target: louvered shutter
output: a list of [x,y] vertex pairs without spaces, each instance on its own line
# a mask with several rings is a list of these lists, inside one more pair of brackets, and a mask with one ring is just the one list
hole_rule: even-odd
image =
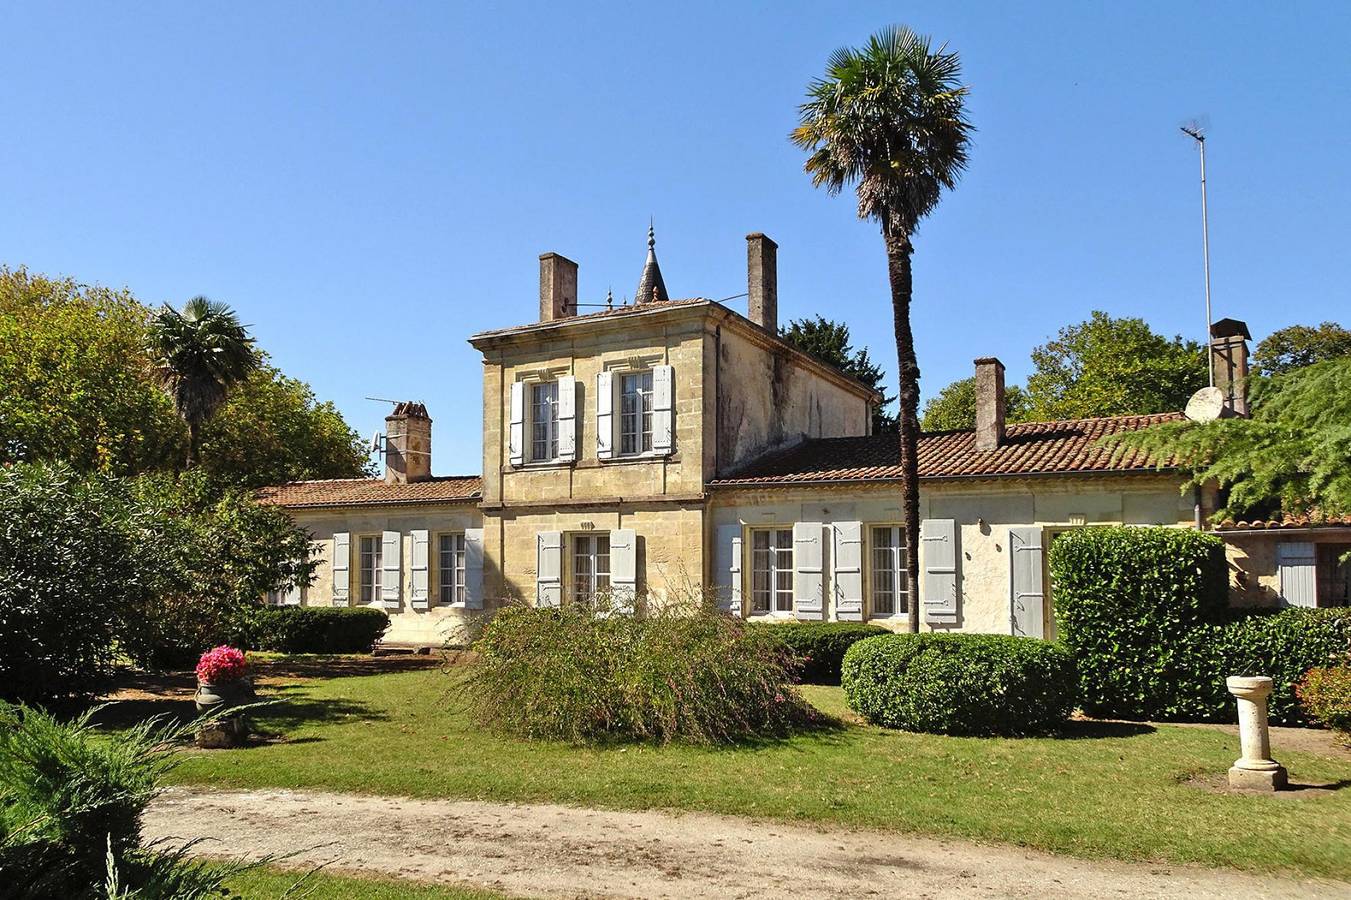
[[823,525],[818,522],[798,522],[793,525],[793,564],[794,568],[793,589],[795,616],[802,620],[819,620],[823,618],[824,594],[823,567]]
[[429,604],[429,534],[427,530],[411,530],[411,556],[410,565],[411,577],[410,604],[415,609],[427,609]]
[[466,529],[464,534],[465,544],[465,607],[469,609],[482,609],[484,605],[484,581],[483,577],[484,557],[484,529],[480,528]]
[[350,599],[350,534],[346,532],[338,532],[333,535],[332,558],[332,605],[345,607],[349,605]]
[[382,572],[380,596],[386,608],[398,608],[400,599],[402,567],[401,562],[401,533],[396,531],[383,531],[382,538],[381,568]]
[[739,618],[743,615],[742,596],[742,524],[737,522],[723,524],[717,527],[714,560],[713,582],[719,608]]
[[1013,635],[1041,638],[1045,638],[1045,599],[1043,565],[1042,527],[1011,527],[1009,531],[1011,612],[1011,630]]
[[633,613],[636,595],[637,544],[635,531],[631,529],[616,529],[610,531],[610,550],[611,590],[616,611]]
[[561,376],[557,383],[557,414],[558,460],[565,462],[574,462],[577,457],[576,399],[577,389],[576,379],[572,376]]
[[921,537],[923,560],[923,582],[921,592],[921,599],[924,605],[926,623],[933,625],[956,625],[958,617],[958,579],[955,519],[927,519],[922,522]]
[[596,427],[597,459],[607,460],[612,458],[614,438],[613,393],[613,377],[611,372],[603,371],[597,374],[596,395]]
[[1280,598],[1289,606],[1316,607],[1315,557],[1315,545],[1310,542],[1282,542],[1277,544],[1277,562],[1279,577]]
[[560,607],[562,598],[562,536],[561,532],[540,532],[537,536],[537,607]]
[[838,522],[831,525],[832,541],[832,578],[835,618],[844,621],[861,621],[863,617],[862,526],[861,522]]
[[509,410],[510,415],[509,434],[509,461],[512,466],[521,466],[524,462],[525,384],[518,381],[511,384]]
[[670,455],[674,449],[674,405],[673,398],[674,388],[673,367],[669,365],[659,365],[652,368],[653,383],[652,404],[652,432],[653,452],[658,455]]

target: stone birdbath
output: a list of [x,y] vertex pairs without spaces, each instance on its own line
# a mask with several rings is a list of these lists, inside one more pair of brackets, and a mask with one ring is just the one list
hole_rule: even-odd
[[219,714],[215,719],[199,728],[196,739],[199,748],[220,749],[242,746],[246,741],[250,730],[247,716],[242,713],[226,714],[227,710],[253,702],[256,698],[252,683],[247,674],[247,663],[244,653],[236,648],[221,646],[208,651],[202,655],[196,668],[197,690],[194,699],[198,712],[204,715]]
[[1263,676],[1229,676],[1226,681],[1227,690],[1237,698],[1241,754],[1228,772],[1230,786],[1237,789],[1259,791],[1277,791],[1287,788],[1287,774],[1286,769],[1271,758],[1267,707],[1268,699],[1273,689],[1273,679]]

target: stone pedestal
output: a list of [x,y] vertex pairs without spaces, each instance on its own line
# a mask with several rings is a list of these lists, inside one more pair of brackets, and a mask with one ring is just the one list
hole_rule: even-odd
[[1267,700],[1273,688],[1273,679],[1263,676],[1230,676],[1226,682],[1229,692],[1237,697],[1241,754],[1228,773],[1230,786],[1239,789],[1261,791],[1275,791],[1287,788],[1287,771],[1271,758],[1267,714]]

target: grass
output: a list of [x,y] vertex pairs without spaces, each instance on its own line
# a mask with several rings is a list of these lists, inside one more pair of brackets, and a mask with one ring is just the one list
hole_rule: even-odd
[[[429,885],[406,881],[329,874],[321,871],[308,876],[290,897],[307,900],[348,900],[358,897],[368,900],[500,900],[504,895],[471,888]],[[227,886],[239,896],[251,898],[283,898],[301,877],[302,873],[262,867],[230,879]]]
[[[259,715],[261,727],[283,733],[287,740],[242,750],[190,753],[172,779],[223,788],[280,787],[427,797],[550,802],[605,808],[700,810],[758,818],[904,831],[1012,843],[1075,856],[1158,860],[1351,879],[1351,790],[1293,792],[1279,797],[1224,794],[1188,783],[1195,776],[1222,777],[1236,755],[1236,738],[1209,728],[1078,722],[1061,738],[1013,739],[956,738],[901,733],[855,724],[761,744],[728,749],[635,746],[602,748],[523,742],[486,733],[468,720],[457,699],[458,675],[427,670],[294,682],[277,691],[286,702]],[[1351,762],[1291,751],[1280,755],[1295,783],[1351,786]],[[839,688],[808,687],[803,692],[817,706],[838,717],[846,714]]]

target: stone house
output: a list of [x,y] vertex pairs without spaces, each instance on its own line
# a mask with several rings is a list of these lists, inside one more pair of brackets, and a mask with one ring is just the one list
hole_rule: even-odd
[[[896,439],[871,432],[875,392],[780,340],[777,330],[776,244],[762,234],[748,235],[748,312],[744,316],[711,299],[669,299],[649,231],[649,252],[634,304],[583,313],[578,309],[577,264],[553,252],[540,256],[539,321],[474,335],[468,341],[483,357],[483,475],[431,476],[431,419],[421,403],[400,403],[387,419],[384,478],[301,482],[264,489],[262,500],[283,507],[312,534],[319,567],[314,584],[277,598],[278,602],[384,608],[392,617],[389,643],[424,645],[456,640],[462,626],[513,600],[555,606],[607,592],[621,602],[712,592],[726,609],[748,618],[870,621],[905,630],[909,603],[920,603],[924,628],[1050,636],[1054,630],[1045,548],[1065,530],[1104,523],[1201,527],[1214,505],[1200,492],[1183,495],[1179,474],[1158,470],[1140,453],[1115,454],[1097,444],[1102,437],[1177,418],[1181,413],[1004,425],[1004,368],[996,358],[976,359],[978,418],[975,430],[926,434],[920,442],[921,546],[907,549],[901,524]],[[1320,577],[1320,554],[1283,550],[1285,529],[1229,528],[1237,603],[1345,603],[1330,585],[1340,569]],[[1247,329],[1214,341],[1231,365],[1221,373],[1231,409],[1242,403]],[[1336,547],[1351,528],[1338,534],[1289,531],[1298,546]],[[918,552],[921,583],[906,584],[905,553]]]

